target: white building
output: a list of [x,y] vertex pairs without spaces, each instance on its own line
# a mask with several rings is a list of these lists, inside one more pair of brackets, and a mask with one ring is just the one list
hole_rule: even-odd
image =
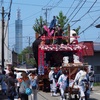
[[[8,31],[7,22],[5,22],[4,33],[4,59],[5,61],[4,63],[5,67],[7,63],[13,64],[12,63],[12,52],[13,51],[9,50],[9,45],[8,47],[9,41],[8,37],[9,39]],[[2,65],[2,21],[0,21],[0,65]]]

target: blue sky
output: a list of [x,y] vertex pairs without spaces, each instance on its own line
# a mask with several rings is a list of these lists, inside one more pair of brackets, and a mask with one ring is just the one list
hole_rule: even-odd
[[[17,18],[17,10],[20,9],[21,15],[21,20],[23,20],[23,48],[24,48],[29,45],[29,36],[31,39],[31,44],[34,40],[34,35],[35,33],[32,27],[34,25],[36,18],[38,18],[42,15],[45,20],[45,10],[42,9],[51,9],[47,11],[48,16],[47,17],[48,22],[49,22],[53,19],[51,18],[55,15],[56,17],[59,13],[61,11],[67,16],[70,22],[71,28],[72,29],[74,29],[78,27],[79,26],[81,26],[79,33],[81,33],[80,36],[79,41],[89,41],[100,42],[100,28],[95,28],[95,25],[100,24],[100,0],[13,0],[11,10],[11,14],[9,24],[9,47],[12,49],[15,43],[15,21]],[[9,11],[9,7],[10,3],[11,0],[0,0],[0,1],[4,1],[2,2],[0,7],[2,8],[2,5],[4,8],[6,13],[7,12]],[[7,15],[5,18],[6,21],[7,17]],[[88,12],[89,8],[91,10]],[[99,16],[99,20],[98,18]],[[78,20],[80,21],[77,21]]]

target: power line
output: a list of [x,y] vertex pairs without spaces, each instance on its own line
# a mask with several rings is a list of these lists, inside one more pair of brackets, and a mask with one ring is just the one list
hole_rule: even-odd
[[[32,17],[37,14],[41,12],[42,11],[39,11],[27,17],[22,19],[23,20],[27,21],[26,20],[28,19],[29,21],[31,16]],[[16,23],[12,23],[9,25],[14,25]]]
[[53,0],[50,0],[43,8],[49,5],[49,3]]
[[88,0],[85,0],[79,9],[70,20],[69,22],[69,24],[72,20],[78,13],[86,2]]
[[[43,7],[44,5],[31,4],[21,3],[19,3],[13,2],[13,4],[21,5],[32,6],[36,6]],[[70,7],[58,6],[56,7],[60,8],[70,8]],[[47,6],[50,7],[54,7],[56,6],[50,5],[52,6]],[[60,0],[59,2],[60,2],[64,0]],[[11,3],[9,2],[4,2],[7,3]],[[86,8],[88,7],[83,7]],[[100,3],[99,1],[98,3]],[[88,1],[87,0],[87,2],[88,2]],[[92,3],[92,2],[91,1],[91,3]],[[54,4],[54,3],[53,2],[53,4]],[[58,4],[58,3],[57,2],[57,4]],[[59,4],[60,4],[61,3],[59,3]],[[98,7],[99,7],[99,6],[98,5]]]
[[43,9],[42,7],[42,10],[45,10],[45,14],[46,20],[46,24],[47,26],[47,22],[48,10],[52,10],[49,8]]
[[7,30],[10,18],[11,8],[12,4],[12,0],[11,0],[9,8],[8,17],[7,24],[5,30],[5,35],[4,40],[5,40],[7,32]]
[[93,25],[100,17],[100,15],[96,20],[95,19],[93,23],[92,23],[86,28],[81,32],[80,31],[79,36],[81,34]]
[[90,16],[92,15],[88,14],[90,18],[94,21],[94,19]]
[[[86,13],[77,20],[81,20],[86,14],[88,14],[93,7],[97,1],[97,0],[94,1],[94,2]],[[72,24],[71,27],[75,24],[78,22],[76,22]]]
[[83,0],[80,0],[76,7],[75,8],[70,15],[69,14],[68,20],[70,16],[71,17],[76,10],[79,6]]
[[100,9],[92,11],[88,12],[90,13],[100,11]]
[[64,0],[59,0],[54,6],[50,6],[53,8],[50,9],[54,9],[55,7],[59,7],[57,6]]
[[95,43],[99,38],[100,40],[100,35],[96,38]]
[[75,1],[76,0],[74,0],[70,7],[69,8],[66,14],[65,14],[66,16],[72,7]]

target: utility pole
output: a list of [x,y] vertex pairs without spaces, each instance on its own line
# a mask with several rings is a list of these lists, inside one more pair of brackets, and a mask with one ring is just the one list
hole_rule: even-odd
[[4,7],[2,7],[2,14],[1,12],[2,16],[2,73],[4,70],[4,60],[5,62],[4,57]]
[[70,43],[70,25],[68,23],[68,43]]
[[47,22],[48,10],[52,10],[49,8],[43,9],[42,7],[42,10],[45,10],[45,14],[46,20],[46,24],[47,26]]
[[30,46],[30,35],[29,37],[29,48]]
[[31,51],[30,53],[30,47],[31,49],[30,44],[30,35],[28,38],[29,48],[28,46],[29,51],[28,56],[30,60]]

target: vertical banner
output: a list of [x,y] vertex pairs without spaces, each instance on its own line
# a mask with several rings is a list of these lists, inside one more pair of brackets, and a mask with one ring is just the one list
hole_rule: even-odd
[[40,75],[44,75],[44,50],[41,50],[41,48],[38,48],[38,74]]

